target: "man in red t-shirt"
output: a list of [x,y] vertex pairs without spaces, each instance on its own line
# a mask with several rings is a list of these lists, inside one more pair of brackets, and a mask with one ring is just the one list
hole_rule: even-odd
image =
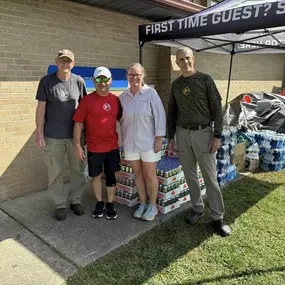
[[93,76],[93,80],[96,91],[95,91],[84,97],[82,99],[74,115],[73,120],[75,121],[74,130],[74,135],[75,155],[80,160],[84,161],[84,152],[80,143],[80,137],[84,126],[86,132],[86,136],[88,155],[88,161],[89,175],[92,179],[93,188],[97,202],[93,214],[93,218],[102,218],[105,205],[102,198],[102,189],[101,176],[104,163],[104,171],[106,178],[107,195],[106,212],[107,219],[115,219],[117,214],[113,204],[115,193],[115,184],[116,186],[115,172],[120,170],[120,158],[118,146],[118,135],[116,131],[116,121],[121,117],[121,108],[119,100],[117,96],[108,91],[112,82],[112,78],[110,70],[105,67],[97,67]]

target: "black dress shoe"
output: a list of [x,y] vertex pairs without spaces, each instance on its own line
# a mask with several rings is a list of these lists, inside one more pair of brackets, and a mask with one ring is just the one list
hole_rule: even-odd
[[231,230],[229,226],[224,223],[223,219],[219,219],[221,220],[212,221],[211,224],[215,233],[223,237],[229,236],[231,234]]
[[82,215],[86,212],[85,211],[83,207],[80,203],[76,203],[78,204],[70,204],[70,209],[74,211],[73,212],[77,215]]
[[65,220],[67,216],[66,211],[66,209],[64,208],[58,208],[60,209],[56,209],[55,215],[56,219],[60,221]]
[[191,223],[191,225],[195,223],[196,221],[197,223],[197,220],[203,216],[204,216],[204,212],[197,212],[193,210],[192,210],[190,214],[190,215],[187,220],[190,225]]

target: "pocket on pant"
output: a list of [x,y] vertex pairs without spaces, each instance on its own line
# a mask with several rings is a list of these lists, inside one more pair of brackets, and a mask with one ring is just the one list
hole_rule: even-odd
[[177,128],[176,131],[176,143],[177,151],[180,152],[184,152],[182,151],[186,148],[184,134],[183,135],[184,130],[180,128]]
[[213,136],[213,132],[210,130],[206,130],[205,128],[205,132],[203,129],[199,135],[199,139],[198,144],[200,149],[202,153],[206,154],[210,154],[211,144],[211,143]]
[[52,160],[52,152],[49,150],[44,149],[44,154],[45,152],[44,159],[46,164],[49,169],[51,169],[53,165]]

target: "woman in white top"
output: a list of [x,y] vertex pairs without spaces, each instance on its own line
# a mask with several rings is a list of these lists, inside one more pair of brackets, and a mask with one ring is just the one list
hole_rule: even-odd
[[[120,121],[122,138],[125,154],[125,159],[129,161],[134,171],[136,185],[141,204],[134,214],[134,217],[150,221],[154,220],[158,212],[156,205],[157,194],[158,190],[158,182],[156,174],[156,163],[161,157],[161,149],[163,136],[165,136],[166,128],[166,120],[165,111],[160,98],[156,91],[152,88],[144,84],[145,70],[139,63],[133,63],[127,69],[127,76],[130,88],[122,93],[119,98],[122,106],[123,114]],[[147,192],[149,196],[149,202],[147,205]]]

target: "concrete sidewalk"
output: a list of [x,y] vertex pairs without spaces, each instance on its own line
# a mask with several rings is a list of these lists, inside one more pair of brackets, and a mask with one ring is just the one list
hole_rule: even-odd
[[86,209],[85,215],[77,216],[69,210],[67,220],[57,222],[54,218],[54,205],[48,191],[44,191],[1,203],[0,208],[3,212],[0,211],[0,274],[8,276],[2,285],[35,284],[47,284],[51,285],[63,284],[65,279],[75,273],[78,267],[84,266],[124,244],[157,225],[189,207],[191,203],[186,203],[180,208],[166,215],[159,215],[155,221],[150,223],[132,218],[133,209],[124,205],[116,204],[118,219],[110,221],[104,218],[100,219],[92,219],[92,213],[95,203],[90,183],[87,183],[82,203]]

